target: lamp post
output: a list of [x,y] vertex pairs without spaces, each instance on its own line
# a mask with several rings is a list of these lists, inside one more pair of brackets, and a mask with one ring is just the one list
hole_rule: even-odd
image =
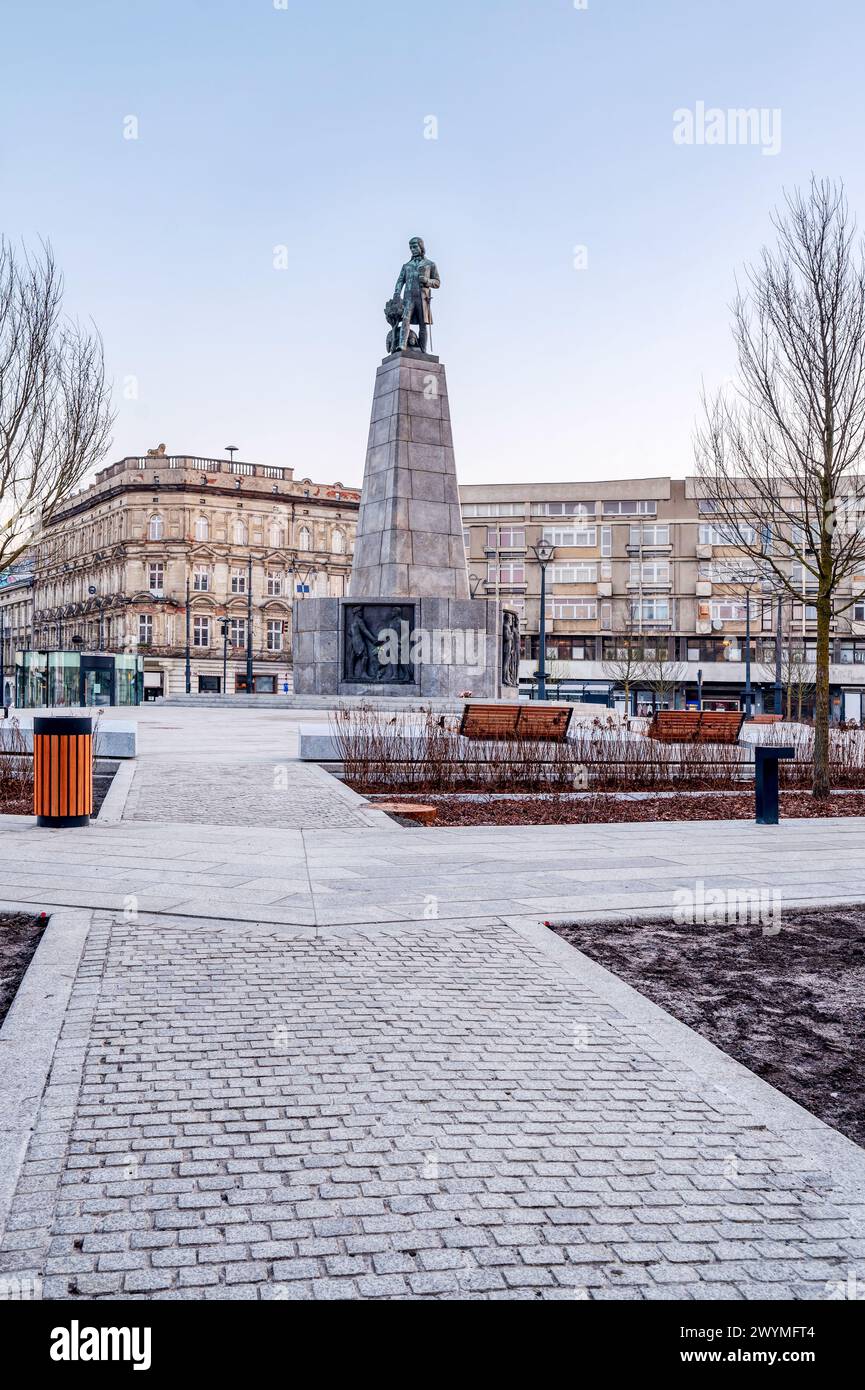
[[752,711],[751,664],[751,588],[746,589],[746,621],[745,644],[745,690],[744,694],[745,704],[745,716],[746,720],[750,719]]
[[546,684],[546,615],[545,610],[546,588],[546,569],[554,553],[554,545],[543,539],[531,548],[541,569],[540,605],[539,644],[538,698],[543,701],[547,699]]
[[251,553],[248,558],[247,579],[247,632],[246,655],[246,679],[247,693],[252,695],[254,678],[253,671],[253,615],[252,592],[252,558]]
[[227,694],[227,660],[228,638],[228,618],[224,617],[221,621],[221,633],[223,641],[223,667],[222,690],[223,695]]
[[775,668],[774,691],[774,713],[779,716],[782,714],[782,681],[781,677],[782,665],[782,635],[783,595],[779,590],[777,597],[776,633],[775,638]]
[[191,614],[189,577],[187,572],[185,592],[185,688],[186,694],[191,694],[191,663],[190,632]]

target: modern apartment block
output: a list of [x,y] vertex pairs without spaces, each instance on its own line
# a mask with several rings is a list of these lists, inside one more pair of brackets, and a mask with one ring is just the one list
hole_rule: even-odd
[[[523,633],[521,675],[528,681],[537,670],[540,623],[540,567],[533,549],[543,539],[555,549],[546,573],[546,651],[548,672],[588,698],[606,704],[617,659],[621,660],[624,635],[637,638],[646,657],[664,664],[676,687],[662,703],[695,704],[700,681],[704,705],[716,708],[739,708],[745,683],[746,591],[740,580],[750,565],[703,496],[696,480],[659,477],[582,483],[471,485],[461,487],[465,542],[473,588],[519,608]],[[860,719],[865,713],[865,605],[859,604],[838,615],[834,623],[831,678],[833,717]],[[806,587],[798,603],[788,593],[780,601],[782,686],[794,686],[793,702],[809,710],[813,697],[808,678],[815,659],[816,617]],[[778,596],[751,590],[751,655],[755,710],[771,709],[779,615]],[[658,703],[658,693],[644,684],[633,693],[636,707]]]
[[315,484],[310,478],[294,479],[293,469],[187,455],[127,457],[97,473],[94,483],[68,499],[44,530],[34,553],[32,644],[35,649],[137,654],[144,657],[144,695],[184,692],[188,619],[192,692],[246,689],[248,624],[252,623],[253,688],[263,693],[280,691],[290,684],[292,607],[308,594],[342,595],[348,583],[359,492],[339,484]]

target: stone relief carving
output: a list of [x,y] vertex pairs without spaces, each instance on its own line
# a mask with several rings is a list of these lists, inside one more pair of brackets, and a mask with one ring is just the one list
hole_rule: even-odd
[[415,682],[416,675],[410,654],[412,632],[414,628],[414,605],[397,603],[371,603],[367,604],[346,604],[343,610],[344,641],[343,680],[363,684],[405,684]]

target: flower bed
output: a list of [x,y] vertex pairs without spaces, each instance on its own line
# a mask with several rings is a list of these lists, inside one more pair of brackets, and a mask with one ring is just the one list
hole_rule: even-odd
[[[577,796],[546,795],[490,795],[472,796],[425,794],[421,799],[437,808],[436,827],[473,826],[606,823],[627,822],[753,819],[755,812],[753,791],[746,792],[693,795],[674,793],[667,795],[622,795],[600,793]],[[809,792],[781,792],[780,818],[865,816],[865,791],[836,793],[825,801],[816,801]],[[411,800],[413,795],[402,793],[400,800]]]

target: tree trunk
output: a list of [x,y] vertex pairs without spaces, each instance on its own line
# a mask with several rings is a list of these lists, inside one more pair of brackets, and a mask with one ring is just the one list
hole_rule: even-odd
[[831,594],[822,591],[817,598],[817,637],[813,784],[812,789],[814,797],[822,799],[829,797],[829,652],[831,609]]

